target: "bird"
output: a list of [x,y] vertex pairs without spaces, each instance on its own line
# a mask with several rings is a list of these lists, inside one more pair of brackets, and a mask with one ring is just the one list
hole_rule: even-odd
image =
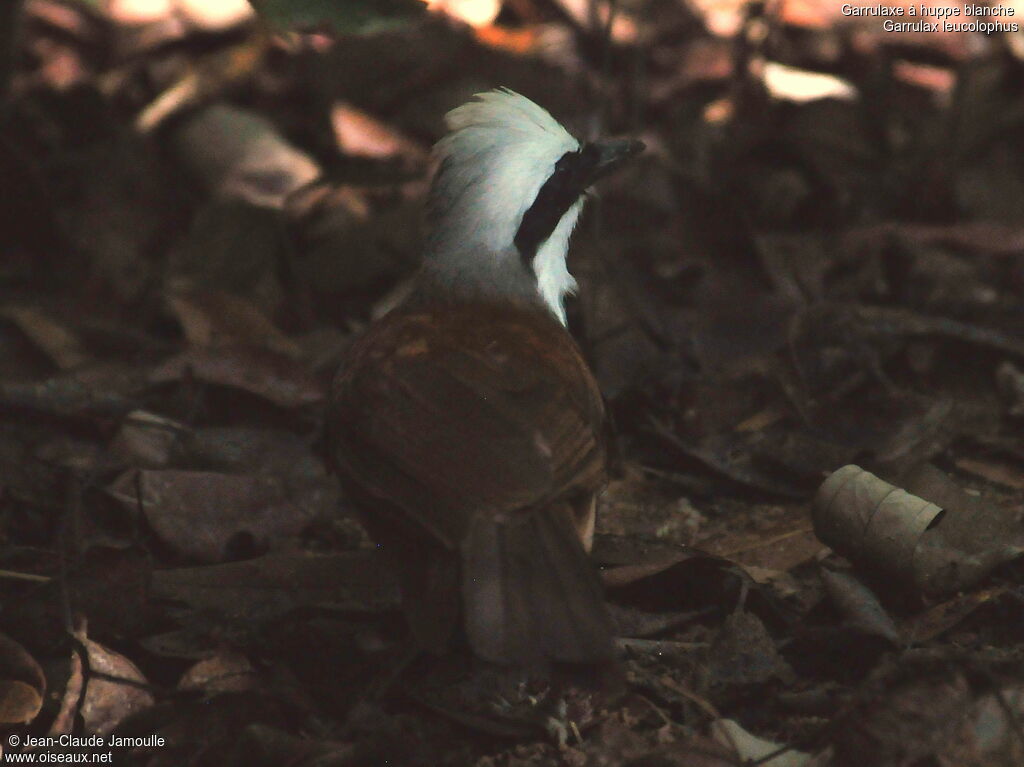
[[569,241],[591,186],[643,150],[642,142],[632,139],[579,142],[541,106],[508,88],[480,93],[445,116],[448,133],[433,147],[437,162],[426,205],[426,232],[421,269],[406,301],[372,323],[345,353],[329,394],[326,425],[329,459],[363,526],[397,571],[404,613],[417,649],[443,655],[459,637],[479,659],[502,665],[603,664],[614,659],[613,627],[597,570],[590,559],[597,495],[606,482],[608,449],[605,407],[598,385],[567,325],[564,300],[577,286],[566,264]]

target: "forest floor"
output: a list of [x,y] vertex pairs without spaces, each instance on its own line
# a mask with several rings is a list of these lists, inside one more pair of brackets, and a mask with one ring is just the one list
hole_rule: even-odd
[[[267,28],[233,0],[26,0],[0,109],[0,720],[6,753],[62,750],[45,737],[102,735],[64,749],[139,765],[567,765],[1017,767],[1024,763],[1024,159],[1024,33],[886,31],[882,18],[847,14],[832,0],[748,4],[724,0],[623,0],[613,6],[572,0],[455,0],[414,18],[336,20],[334,29]],[[581,284],[569,320],[609,402],[617,451],[612,480],[600,503],[595,551],[620,637],[622,689],[594,690],[501,673],[461,656],[407,660],[396,586],[322,461],[322,412],[327,388],[349,339],[399,300],[416,269],[431,153],[447,110],[495,86],[508,86],[546,107],[579,136],[637,135],[649,148],[634,166],[601,186],[573,240],[570,266]],[[338,6],[376,16],[400,2],[361,1]],[[1024,4],[1013,15],[986,21],[1024,24]],[[148,741],[111,747],[110,735]]]

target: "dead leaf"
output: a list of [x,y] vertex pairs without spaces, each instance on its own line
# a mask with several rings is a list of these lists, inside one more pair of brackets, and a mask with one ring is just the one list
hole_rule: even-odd
[[834,742],[836,767],[862,767],[868,765],[907,765],[925,763],[930,756],[941,754],[962,737],[971,703],[970,687],[960,673],[929,672],[925,673],[895,684],[883,694],[873,696],[836,727]]
[[1021,718],[1024,714],[1024,690],[1019,686],[1010,686],[985,696],[975,702],[970,725],[976,761],[971,763],[971,767],[986,767],[1000,765],[1010,766],[1024,763],[1024,740],[1021,736],[1020,726]]
[[20,644],[4,634],[0,632],[0,724],[26,724],[32,721],[41,709],[46,688],[46,679],[42,669],[36,661]]
[[933,606],[922,612],[905,619],[901,624],[901,633],[911,643],[927,643],[955,627],[979,608],[1003,596],[1008,591],[1004,585],[990,589],[986,589],[956,596],[949,600]]
[[944,475],[934,470],[918,476],[916,482],[929,497],[944,501],[942,506],[889,484],[856,466],[850,465],[834,472],[819,489],[813,508],[815,531],[822,540],[866,569],[894,577],[902,584],[932,595],[949,594],[977,583],[996,567],[1024,554],[1024,528],[1019,513],[981,503],[965,494]]
[[[656,556],[649,556],[641,562],[602,569],[601,574],[610,601],[648,612],[666,614],[705,609],[722,609],[723,605],[734,605],[743,593],[747,594],[747,604],[750,609],[763,614],[772,614],[777,608],[775,595],[767,589],[761,589],[751,575],[742,567],[730,561],[695,550],[688,550],[667,555],[663,552]],[[595,557],[600,560],[600,539],[595,546]]]
[[208,202],[197,211],[186,234],[173,248],[168,287],[228,293],[245,298],[264,314],[272,315],[284,307],[285,289],[281,279],[281,264],[294,257],[280,211],[233,199],[215,199]]
[[186,671],[177,684],[179,690],[201,691],[208,696],[225,692],[242,692],[257,689],[259,685],[258,675],[249,660],[243,655],[228,651],[222,651],[197,663]]
[[787,572],[804,563],[815,559],[826,549],[814,535],[812,525],[805,506],[762,505],[757,507],[749,517],[698,541],[697,546],[709,554],[732,560],[748,568],[757,568],[780,572]]
[[241,546],[243,551],[263,547],[281,537],[297,535],[316,515],[334,507],[334,497],[327,483],[291,481],[281,476],[223,474],[210,472],[169,470],[125,471],[109,489],[110,494],[132,511],[141,508],[149,524],[161,539],[180,553],[208,562],[220,561],[231,554],[230,546]]
[[[290,737],[286,748],[274,748],[270,742],[256,737],[252,742],[247,734],[254,726],[279,727],[292,731],[310,732],[310,725],[301,707],[262,691],[249,690],[242,692],[227,692],[196,700],[192,694],[179,700],[161,703],[126,720],[116,734],[160,738],[159,746],[144,746],[133,750],[131,759],[153,767],[181,767],[185,765],[216,765],[226,767],[254,767],[258,765],[288,765],[316,764],[299,760],[310,748],[299,750],[300,744]],[[266,752],[259,749],[268,745]]]
[[211,610],[227,617],[256,621],[280,615],[301,607],[333,606],[337,609],[356,611],[378,611],[398,608],[398,584],[376,550],[324,555],[299,552],[266,555],[256,559],[210,566],[162,570],[154,573],[153,592],[155,597],[183,602],[195,610]]
[[391,126],[366,112],[350,104],[338,101],[331,110],[331,119],[339,149],[347,155],[372,158],[380,160],[391,159],[402,160],[411,167],[423,166],[427,159],[427,153],[420,145]]
[[1018,490],[1024,490],[1024,472],[1019,468],[1008,463],[964,457],[956,460],[955,464],[957,468],[963,471],[983,478],[993,483]]
[[762,621],[755,615],[744,610],[739,610],[727,616],[708,651],[706,664],[703,669],[708,684],[718,691],[761,684],[776,680],[790,684],[795,678],[794,671],[782,657]]
[[1011,416],[1019,417],[1024,415],[1024,372],[1011,362],[1005,361],[996,370],[996,381],[1001,393],[1008,403],[1008,411]]
[[[226,89],[248,79],[259,64],[268,46],[268,36],[258,28],[242,41],[225,49],[217,49],[204,57],[187,60],[183,74],[161,93],[141,111],[135,121],[135,127],[141,135],[152,132],[174,115],[218,95]],[[222,134],[211,134],[211,148],[218,147],[227,152],[238,144],[217,143],[217,138],[223,138]],[[256,191],[252,185],[244,185],[233,191]],[[250,166],[249,171],[265,169],[257,163]],[[290,150],[296,155],[311,163],[309,159],[296,150]],[[195,159],[192,155],[185,159]]]
[[766,761],[760,761],[766,757],[779,751],[782,747],[781,745],[758,737],[748,732],[736,721],[729,719],[719,719],[711,724],[711,734],[718,743],[734,749],[736,757],[742,761],[756,761],[765,767],[803,767],[811,761],[811,755],[795,749],[785,751]]
[[900,643],[901,637],[898,629],[892,618],[882,606],[875,594],[862,583],[850,574],[840,571],[828,569],[821,569],[821,576],[829,596],[844,618],[847,625],[867,635],[880,637],[895,645]]
[[979,582],[996,568],[1019,558],[1024,552],[1024,509],[1018,504],[1007,506],[981,496],[968,494],[946,474],[930,464],[925,464],[916,471],[903,477],[902,484],[917,496],[927,498],[942,507],[947,512],[925,534],[914,554],[916,579],[923,593],[935,596],[951,594],[966,589]]
[[126,657],[90,640],[82,629],[74,634],[87,654],[88,676],[84,672],[81,655],[78,651],[72,653],[71,672],[62,700],[60,710],[49,731],[51,735],[72,733],[76,712],[81,714],[87,734],[108,734],[122,721],[129,716],[152,706],[155,701],[146,688],[147,681],[135,664]]
[[128,414],[124,419],[111,445],[112,451],[132,461],[135,465],[145,468],[161,468],[167,466],[171,459],[175,445],[188,431],[187,427],[170,419],[142,410],[137,410]]
[[258,764],[279,764],[294,767],[344,767],[358,762],[364,750],[359,745],[326,740],[314,740],[307,737],[296,737],[275,726],[257,723],[246,726],[234,744],[231,755],[230,767],[241,767]]
[[214,348],[228,346],[264,348],[291,358],[297,358],[301,355],[298,346],[273,324],[259,309],[246,299],[226,292],[194,290],[182,285],[168,289],[167,300],[184,331],[187,340],[197,346]]
[[0,315],[14,323],[55,365],[63,370],[78,367],[90,361],[92,357],[81,344],[77,336],[61,324],[57,322],[35,307],[19,306],[5,306],[0,309]]
[[149,373],[150,383],[178,382],[189,374],[201,381],[247,391],[281,407],[292,408],[317,404],[325,398],[326,386],[293,360],[277,353],[234,348],[217,350],[194,348],[168,359]]
[[235,473],[246,473],[292,477],[325,482],[332,487],[336,482],[328,473],[321,459],[314,455],[309,439],[284,430],[236,427],[208,427],[195,429],[184,435],[177,447],[174,457],[177,467]]
[[289,194],[319,178],[321,171],[316,162],[308,155],[288,143],[270,122],[257,114],[224,104],[217,104],[207,108],[191,119],[177,131],[175,145],[186,165],[202,179],[213,194],[220,197],[241,199],[256,205],[281,208]]

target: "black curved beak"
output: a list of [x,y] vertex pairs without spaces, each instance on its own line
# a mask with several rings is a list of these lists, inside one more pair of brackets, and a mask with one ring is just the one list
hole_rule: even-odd
[[525,263],[532,269],[532,260],[538,248],[550,235],[567,210],[597,181],[615,171],[626,161],[642,152],[646,146],[640,141],[631,138],[586,143],[577,151],[566,152],[556,163],[551,175],[543,184],[532,204],[524,214],[514,241]]
[[644,142],[634,139],[613,139],[588,143],[581,149],[581,156],[582,174],[585,188],[614,172],[626,162],[644,151],[645,147]]

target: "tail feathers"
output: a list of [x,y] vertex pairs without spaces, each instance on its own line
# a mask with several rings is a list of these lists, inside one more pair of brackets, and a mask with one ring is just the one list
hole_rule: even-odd
[[612,625],[604,603],[600,581],[572,524],[568,506],[554,506],[545,509],[518,513],[502,518],[481,515],[474,519],[462,548],[464,616],[467,637],[476,654],[490,661],[534,665],[550,662],[591,664],[608,662],[613,656]]

